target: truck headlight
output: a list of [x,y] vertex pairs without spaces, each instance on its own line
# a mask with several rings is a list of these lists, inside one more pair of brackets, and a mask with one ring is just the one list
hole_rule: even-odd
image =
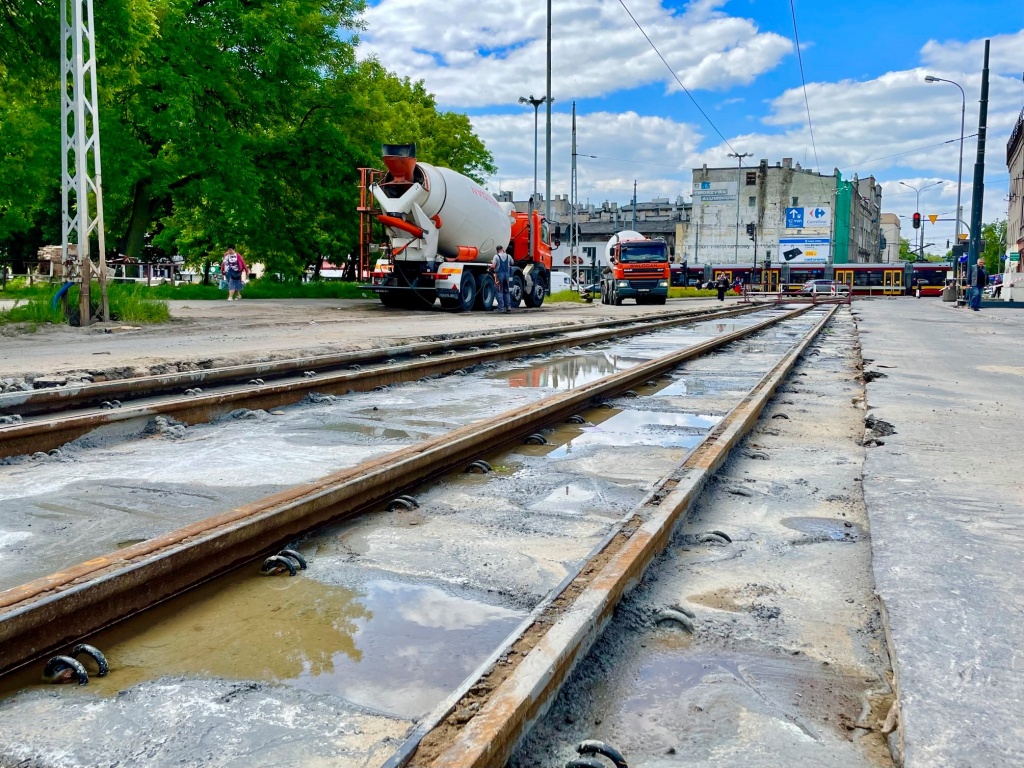
[[617,282],[617,286],[620,287],[628,287],[628,282],[624,280],[620,280],[618,281]]
[[660,280],[658,284],[660,288],[661,287],[668,287],[669,285],[669,281],[667,280]]

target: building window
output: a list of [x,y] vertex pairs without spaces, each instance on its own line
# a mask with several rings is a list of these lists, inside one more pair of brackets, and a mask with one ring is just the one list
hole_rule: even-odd
[[748,206],[753,208],[756,204],[756,197],[751,195],[748,199]]
[[750,171],[746,173],[746,185],[751,186],[756,184],[756,171]]
[[799,198],[795,196],[793,197],[792,198],[792,206],[796,208],[799,204]]

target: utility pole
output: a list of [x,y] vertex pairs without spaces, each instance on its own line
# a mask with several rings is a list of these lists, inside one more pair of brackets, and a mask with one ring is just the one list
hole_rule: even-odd
[[977,153],[972,194],[972,207],[969,231],[969,254],[965,276],[969,278],[970,270],[980,256],[980,251],[984,188],[984,170],[989,84],[989,62],[990,40],[985,39],[981,86]]
[[631,229],[636,232],[636,220],[637,214],[636,210],[637,204],[637,182],[638,181],[634,180],[634,185],[632,203],[632,216]]
[[552,102],[551,81],[552,18],[552,5],[551,0],[547,0],[547,28],[546,69],[546,163],[545,206],[545,216],[550,228],[551,224],[551,156],[552,152],[551,145],[551,106]]
[[740,189],[742,186],[742,172],[743,158],[750,156],[753,153],[728,153],[728,156],[737,158],[738,162],[738,171],[736,195],[737,200],[736,205],[736,229],[735,240],[734,263],[739,264],[738,255],[739,232],[740,212]]
[[518,102],[522,104],[529,104],[534,107],[535,114],[534,169],[533,191],[530,202],[528,213],[528,219],[530,247],[530,259],[536,252],[536,245],[537,235],[534,223],[534,213],[537,202],[538,170],[538,163],[539,145],[538,134],[539,106],[547,101],[547,97],[538,99],[531,94],[529,98],[519,97]]
[[570,235],[569,239],[570,265],[570,272],[575,274],[576,283],[578,289],[582,286],[580,259],[577,254],[579,245],[577,233],[576,212],[578,190],[577,163],[576,104],[573,100],[572,107],[572,144],[570,194]]
[[[96,231],[99,248],[99,281],[103,322],[110,320],[106,286],[105,241],[102,198],[98,97],[93,11],[93,0],[60,0],[62,39],[61,51],[62,157],[62,259],[65,281],[70,281],[76,272],[81,284],[79,298],[80,326],[91,324],[91,272],[90,237]],[[77,256],[73,258],[68,252],[73,241],[77,246]],[[95,216],[91,215],[91,199],[95,205]]]

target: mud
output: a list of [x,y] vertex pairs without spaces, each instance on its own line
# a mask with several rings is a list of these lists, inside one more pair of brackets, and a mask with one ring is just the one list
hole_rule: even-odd
[[[813,346],[753,432],[739,446],[637,589],[621,604],[603,637],[574,673],[551,710],[520,747],[509,764],[514,768],[563,766],[575,753],[574,746],[584,739],[601,739],[623,752],[632,767],[695,765],[748,766],[809,765],[850,766],[893,765],[880,730],[892,700],[887,653],[871,575],[867,520],[859,484],[863,455],[863,409],[850,403],[861,393],[856,335],[848,311],[842,311]],[[695,613],[693,635],[672,623],[656,624],[657,612],[678,605]],[[727,533],[732,544],[713,537],[700,537],[711,529]],[[770,418],[783,408],[793,416],[789,421]]]
[[[463,376],[449,376],[390,387],[384,391],[343,396],[311,396],[302,404],[268,412],[239,409],[212,424],[187,427],[162,417],[111,424],[53,453],[0,460],[0,551],[13,556],[0,578],[0,590],[115,550],[122,541],[143,540],[439,434],[465,424],[532,403],[567,385],[547,378],[551,369],[574,369],[586,375],[572,385],[633,365],[714,335],[718,323],[704,323],[594,347],[582,352],[584,362],[576,362],[580,350],[499,365],[480,366]],[[611,369],[597,360],[618,360]],[[758,322],[741,318],[736,325]],[[537,382],[532,386],[519,386],[520,381]]]
[[[412,512],[381,510],[320,531],[295,544],[310,562],[296,577],[259,577],[257,562],[91,639],[110,658],[112,674],[85,687],[45,688],[37,683],[37,667],[9,680],[0,707],[0,732],[14,735],[4,759],[28,757],[56,767],[126,762],[139,765],[272,765],[294,743],[289,763],[376,766],[416,718],[422,717],[492,652],[509,632],[667,472],[684,460],[691,438],[716,424],[729,392],[761,377],[788,340],[774,333],[763,355],[695,361],[631,397],[583,412],[583,425],[551,425],[546,446],[526,446],[484,457],[496,468],[491,474],[450,474],[413,491],[421,506]],[[483,416],[488,403],[528,402],[551,391],[544,387],[514,387],[499,368],[457,378],[458,388],[473,387],[473,406],[451,398],[452,380],[436,380],[284,410],[287,416],[234,420],[230,427],[278,425],[304,452],[341,450],[347,440],[366,447],[419,432],[435,434],[451,425]],[[673,386],[698,377],[709,378],[726,362],[731,368],[727,386],[705,386],[702,393]],[[128,721],[135,730],[125,742],[80,741],[88,731],[125,735]],[[292,732],[279,730],[279,712],[310,712]],[[206,748],[212,733],[232,740],[221,762]],[[245,477],[255,483],[277,478],[284,470],[259,467]],[[260,432],[263,448],[280,459],[286,443],[270,443],[272,430]],[[614,430],[616,442],[582,441],[583,435]],[[551,359],[509,367],[527,371],[556,361]],[[658,345],[647,339],[644,355],[659,354]],[[668,345],[679,345],[679,334],[666,334]],[[305,472],[296,453],[292,473]],[[148,708],[135,717],[132,704]],[[245,718],[235,731],[232,718]]]

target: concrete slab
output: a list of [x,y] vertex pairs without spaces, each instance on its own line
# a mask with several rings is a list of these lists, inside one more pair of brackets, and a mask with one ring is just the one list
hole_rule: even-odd
[[977,313],[932,301],[880,300],[855,303],[867,370],[885,375],[867,384],[868,415],[893,425],[896,434],[886,435],[884,427],[873,434],[882,444],[868,448],[863,482],[872,533],[875,580],[887,613],[898,688],[900,727],[894,746],[909,767],[1018,766],[1024,763],[1024,728],[1020,716],[1024,694],[1024,644],[1021,640],[1021,621],[1024,610],[1024,573],[1019,566],[1024,538],[1024,482],[1020,468],[1020,415],[1024,407],[1024,312]]

